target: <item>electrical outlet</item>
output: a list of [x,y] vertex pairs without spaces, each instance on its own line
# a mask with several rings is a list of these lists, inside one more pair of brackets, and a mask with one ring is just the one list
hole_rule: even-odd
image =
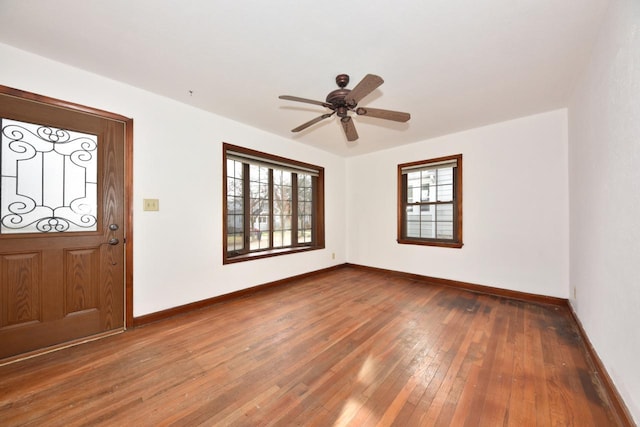
[[573,299],[576,300],[577,300],[577,288],[575,287],[573,287]]
[[331,254],[333,261],[335,258],[335,252],[332,252],[332,256]]
[[143,210],[146,211],[159,211],[159,199],[143,199]]

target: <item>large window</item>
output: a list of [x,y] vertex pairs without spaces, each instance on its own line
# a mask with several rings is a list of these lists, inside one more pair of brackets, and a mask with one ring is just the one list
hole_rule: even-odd
[[398,165],[398,243],[453,247],[462,248],[462,154],[450,156]]
[[227,263],[283,254],[304,250],[324,248],[324,184],[323,180],[324,168],[228,144],[223,144],[224,198],[224,262]]

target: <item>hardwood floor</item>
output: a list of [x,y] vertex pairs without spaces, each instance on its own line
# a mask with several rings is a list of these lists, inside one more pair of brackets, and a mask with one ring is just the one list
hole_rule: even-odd
[[567,308],[488,296],[352,268],[344,268],[202,309],[97,341],[0,367],[0,426],[73,426],[77,425],[140,426],[174,425],[179,426],[345,425],[364,426],[612,426],[621,425],[587,359],[584,345]]

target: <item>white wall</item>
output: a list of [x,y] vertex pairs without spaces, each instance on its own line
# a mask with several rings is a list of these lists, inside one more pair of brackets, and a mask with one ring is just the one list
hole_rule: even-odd
[[[442,137],[350,159],[347,163],[348,260],[352,263],[520,291],[564,298],[568,297],[568,199],[566,110],[558,110]],[[463,247],[459,249],[397,244],[397,164],[463,153]]]
[[570,236],[570,282],[576,293],[571,301],[585,330],[636,421],[640,422],[640,366],[637,361],[640,350],[640,68],[640,3],[636,0],[615,0],[610,7],[588,65],[575,90],[569,109]]
[[[134,118],[134,315],[138,316],[208,298],[345,262],[344,188],[345,160],[332,155],[255,129],[171,100],[0,44],[0,84],[113,112]],[[222,186],[221,181],[222,141],[244,146],[325,167],[326,249],[222,266]],[[142,212],[142,198],[160,198],[160,212]],[[331,252],[336,252],[336,259],[331,259]]]

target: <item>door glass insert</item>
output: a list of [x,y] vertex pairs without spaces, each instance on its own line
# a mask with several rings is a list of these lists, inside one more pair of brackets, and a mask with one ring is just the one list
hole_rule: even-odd
[[0,234],[97,231],[97,197],[98,137],[94,135],[1,118],[0,123],[0,162],[1,180],[0,203]]

